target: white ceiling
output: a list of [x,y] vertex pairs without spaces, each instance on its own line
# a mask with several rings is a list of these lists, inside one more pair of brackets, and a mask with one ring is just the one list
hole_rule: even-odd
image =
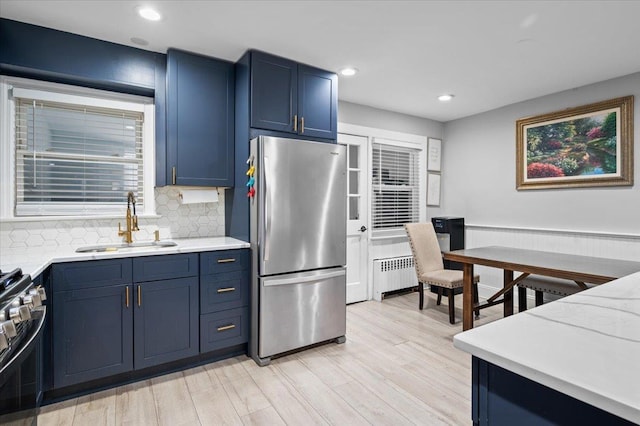
[[[137,37],[149,41],[145,49],[164,53],[169,46],[235,61],[251,47],[329,70],[337,70],[347,65],[355,66],[361,71],[355,78],[340,77],[339,96],[341,100],[441,121],[448,121],[540,96],[640,71],[640,1],[280,1],[206,1],[116,0],[68,1],[0,0],[0,16],[136,47],[130,38]],[[137,16],[135,8],[141,5],[153,5],[165,17],[159,22],[147,22]],[[435,97],[444,93],[455,93],[454,101],[440,103]]]

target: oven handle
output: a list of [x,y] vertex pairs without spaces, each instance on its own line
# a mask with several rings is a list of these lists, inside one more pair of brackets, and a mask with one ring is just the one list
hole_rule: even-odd
[[0,376],[4,375],[5,371],[10,368],[13,362],[17,359],[19,359],[24,352],[30,350],[33,343],[39,336],[42,330],[45,321],[46,313],[46,306],[43,305],[37,312],[43,312],[39,319],[35,329],[31,331],[29,339],[26,344],[22,345],[22,346],[18,352],[13,354],[13,355],[5,364],[0,370]]

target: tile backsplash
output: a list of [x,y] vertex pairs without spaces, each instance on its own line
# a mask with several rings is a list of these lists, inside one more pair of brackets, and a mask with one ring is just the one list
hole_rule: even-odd
[[[117,235],[118,223],[125,223],[124,214],[122,218],[110,219],[87,219],[5,222],[0,222],[0,253],[13,248],[36,247],[76,246],[122,242],[123,238]],[[134,232],[134,241],[153,240],[155,230],[160,229],[160,239],[225,236],[224,189],[219,189],[219,199],[218,203],[180,204],[178,200],[178,187],[168,187],[155,188],[156,211],[160,218],[139,218],[138,224],[141,231]]]

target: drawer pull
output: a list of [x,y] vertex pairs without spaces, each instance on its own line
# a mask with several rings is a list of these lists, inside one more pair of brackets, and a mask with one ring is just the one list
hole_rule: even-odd
[[233,324],[229,325],[220,327],[217,328],[218,333],[219,332],[234,329],[236,327],[235,324]]
[[218,258],[217,263],[231,263],[236,261],[236,259],[234,258],[229,258],[225,259],[219,259]]
[[221,288],[217,290],[217,293],[223,293],[235,291],[235,287],[229,287],[227,288]]

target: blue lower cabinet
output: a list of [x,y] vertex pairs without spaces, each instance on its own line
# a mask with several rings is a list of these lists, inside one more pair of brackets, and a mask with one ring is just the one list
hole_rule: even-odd
[[524,377],[474,356],[472,360],[472,418],[474,426],[509,426],[513,425],[524,426],[588,425],[629,426],[634,424],[613,414],[568,395]]
[[202,353],[224,348],[248,342],[249,322],[249,310],[247,306],[242,308],[233,309],[202,315],[200,321],[200,349]]
[[246,249],[235,249],[200,254],[200,349],[201,353],[228,348],[248,342],[249,328],[250,251]]
[[[193,253],[53,264],[51,276],[51,344],[50,363],[53,367],[52,391],[124,373],[145,375],[144,369],[193,357],[205,352],[232,347],[248,342],[249,324],[248,293],[249,289],[248,250],[231,250],[214,253]],[[215,273],[206,275],[200,273],[200,256],[209,260]]]
[[161,256],[154,256],[138,257],[133,260],[133,266],[132,273],[134,282],[145,282],[165,280],[187,277],[198,276],[199,264],[199,258],[197,253],[189,253],[185,254],[180,254]]
[[235,271],[231,272],[209,275],[200,277],[200,306],[201,314],[205,314],[239,307],[248,306],[249,296],[249,290],[248,275],[246,271]]
[[199,354],[199,335],[198,331],[199,307],[199,289],[198,276],[185,278],[150,282],[135,284],[136,291],[134,312],[134,342],[135,368],[139,369],[161,364]]
[[133,313],[131,298],[127,307],[127,292],[131,286],[119,285],[114,286],[55,292],[53,296],[53,364],[54,370],[53,379],[55,389],[133,370]]

